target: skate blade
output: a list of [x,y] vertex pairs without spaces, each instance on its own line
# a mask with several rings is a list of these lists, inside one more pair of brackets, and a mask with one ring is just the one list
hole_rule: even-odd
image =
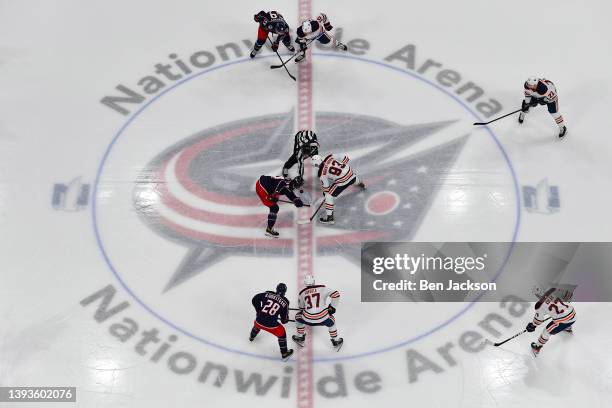
[[295,340],[292,339],[298,346],[303,348],[304,346],[304,342],[299,342]]
[[338,352],[339,352],[343,345],[343,343],[337,346],[334,346],[335,351]]
[[277,239],[279,238],[278,234],[277,236],[270,234],[266,232],[265,234],[266,236],[272,238]]

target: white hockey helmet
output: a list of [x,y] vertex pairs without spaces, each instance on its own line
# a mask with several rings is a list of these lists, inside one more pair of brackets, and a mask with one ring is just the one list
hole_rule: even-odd
[[527,79],[525,83],[525,87],[530,89],[534,89],[536,87],[539,80],[537,77],[532,76]]
[[313,30],[312,25],[310,20],[307,20],[303,22],[301,27],[304,34],[309,34],[313,32]]
[[311,158],[311,162],[313,167],[319,167],[323,161],[323,160],[321,156],[317,154],[318,155],[313,155]]
[[313,275],[306,275],[304,278],[304,285],[308,287],[309,286],[314,286],[315,284],[315,279]]

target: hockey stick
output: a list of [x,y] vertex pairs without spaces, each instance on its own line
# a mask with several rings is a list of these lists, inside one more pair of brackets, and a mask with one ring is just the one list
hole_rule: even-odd
[[504,115],[490,121],[486,122],[476,122],[472,124],[476,126],[483,125],[487,125],[498,120],[502,119],[506,117],[522,111],[522,107],[521,109],[519,109]]
[[[495,346],[496,347],[497,347],[523,334],[528,331],[525,328],[524,330],[505,340],[501,342],[492,344]],[[550,317],[546,319],[542,322],[542,323],[550,319]]]
[[297,223],[299,225],[303,225],[311,223],[314,218],[318,212],[321,208],[325,200],[323,199],[320,204],[315,211],[311,217],[307,220],[298,220]]
[[[271,65],[270,67],[271,69],[275,69],[283,67],[289,62],[294,59],[297,55],[298,55],[303,51],[299,50],[301,51],[297,52],[291,57],[285,61],[284,60],[283,62],[281,58],[282,63],[283,64],[277,65]],[[316,38],[313,39],[306,43],[306,47],[312,43]]]
[[[278,57],[283,64],[281,65],[285,67],[286,71],[290,78],[296,81],[296,77],[290,73],[288,69],[283,62],[284,61],[276,49],[275,52]],[[267,38],[270,42],[272,46],[273,44],[273,43],[268,34]]]
[[[292,201],[285,200],[279,199],[278,202],[280,202],[294,204]],[[303,204],[304,207],[310,207],[310,204]]]
[[504,344],[505,343],[523,334],[528,331],[525,328],[524,330],[507,339],[503,341],[498,343],[496,343],[492,344],[496,347],[497,347]]

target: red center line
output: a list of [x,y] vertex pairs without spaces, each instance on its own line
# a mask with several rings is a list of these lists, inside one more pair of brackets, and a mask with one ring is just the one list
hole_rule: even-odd
[[[297,408],[310,408],[314,407],[313,394],[313,367],[312,332],[307,325],[306,330],[306,341],[303,348],[299,348],[297,355],[297,373],[296,377],[297,389]],[[310,50],[308,50],[306,59],[298,65],[297,98],[296,121],[298,130],[313,129],[312,90],[312,70]],[[302,288],[303,280],[306,275],[313,275],[313,230],[311,223],[297,226],[296,252],[297,256],[297,287]],[[312,0],[298,0],[299,16],[298,23],[311,17]],[[306,191],[313,191],[313,172],[310,167],[304,170]],[[311,215],[311,211],[315,208],[303,207],[297,211],[299,219],[308,219]]]

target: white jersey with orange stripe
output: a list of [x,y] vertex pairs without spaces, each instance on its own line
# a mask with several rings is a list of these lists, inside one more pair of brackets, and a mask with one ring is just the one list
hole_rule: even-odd
[[535,304],[535,315],[533,321],[533,325],[538,325],[544,322],[549,316],[555,324],[564,323],[569,323],[575,320],[575,316],[576,314],[573,306],[569,302],[565,302],[555,296],[545,296]]
[[525,100],[526,102],[530,102],[531,98],[536,98],[539,100],[543,100],[548,103],[551,103],[556,101],[558,97],[556,88],[552,81],[543,78],[539,79],[535,89],[531,89],[525,86],[524,90]]
[[324,285],[312,285],[301,290],[298,296],[298,307],[300,308],[303,320],[312,323],[320,323],[326,320],[329,316],[328,307],[332,305],[335,309],[339,303],[340,293],[336,290],[329,288]]
[[333,194],[336,188],[349,184],[354,177],[356,176],[349,164],[349,157],[345,155],[342,157],[331,155],[326,156],[320,166],[318,175],[322,185],[322,189],[324,193]]

